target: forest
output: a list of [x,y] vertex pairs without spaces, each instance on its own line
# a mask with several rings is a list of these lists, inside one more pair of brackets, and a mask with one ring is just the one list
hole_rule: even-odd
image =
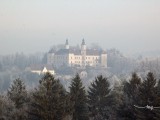
[[[88,78],[84,81],[84,86],[88,85],[88,83],[92,82],[94,78],[100,74],[104,73],[103,75],[109,79],[113,76],[114,76],[121,82],[122,80],[122,82],[130,77],[132,72],[136,72],[138,74],[143,77],[145,77],[148,72],[151,71],[153,72],[157,80],[158,79],[160,78],[160,58],[154,56],[153,59],[146,58],[145,56],[139,56],[135,57],[131,56],[127,56],[120,52],[119,50],[115,49],[108,49],[107,52],[107,70],[103,71],[97,70],[94,68],[85,69],[88,74]],[[19,53],[8,55],[0,55],[0,93],[6,92],[8,88],[14,79],[18,78],[22,78],[25,83],[27,87],[27,89],[33,88],[38,85],[38,81],[42,76],[36,75],[38,74],[34,74],[28,69],[33,65],[46,65],[47,63],[47,52],[45,53],[40,53],[30,54],[28,55],[23,53]],[[63,75],[71,75],[72,77],[76,74],[76,70],[71,68],[62,66],[63,67],[57,68],[52,67],[54,68],[56,74]],[[61,84],[66,84],[66,81],[60,79],[60,83],[61,81],[65,82]],[[94,48],[101,49],[100,47],[92,47]],[[59,46],[54,46],[58,48],[59,50]],[[69,84],[68,82],[67,85]]]
[[[40,54],[40,53],[30,55],[26,55],[22,53],[19,53],[11,55],[0,56],[0,120],[159,120],[160,118],[160,71],[160,61],[158,57],[151,59],[146,58],[142,56],[137,57],[129,57],[124,55],[119,51],[115,49],[108,49],[107,52],[108,57],[107,61],[108,67],[106,71],[95,70],[92,68],[88,68],[89,72],[87,78],[83,79],[80,77],[79,72],[75,73],[74,69],[64,67],[56,69],[56,74],[65,75],[72,73],[72,78],[67,80],[63,80],[59,78],[48,73],[43,75],[31,73],[28,69],[31,65],[38,64],[46,64],[47,53]],[[118,81],[118,84],[113,85],[114,81]]]
[[107,78],[102,75],[98,75],[95,79],[90,85],[87,90],[85,88],[78,73],[72,78],[70,86],[68,91],[66,91],[62,84],[58,81],[60,80],[54,78],[54,76],[49,73],[44,74],[42,78],[39,80],[39,84],[32,90],[27,90],[25,84],[23,80],[19,78],[14,80],[11,84],[6,93],[0,94],[0,120],[160,120],[160,80],[157,80],[152,72],[148,72],[144,79],[135,72],[130,76],[129,81],[125,81],[119,86],[111,88]]

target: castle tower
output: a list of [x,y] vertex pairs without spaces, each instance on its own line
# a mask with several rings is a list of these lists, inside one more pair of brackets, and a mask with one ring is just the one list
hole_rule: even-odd
[[82,41],[81,47],[81,51],[86,50],[86,46],[84,38]]
[[66,39],[65,48],[65,49],[69,49],[69,46],[68,39]]
[[101,67],[107,68],[107,54],[104,50],[101,54]]
[[82,41],[81,48],[82,61],[82,67],[85,67],[86,65],[86,46],[84,38]]

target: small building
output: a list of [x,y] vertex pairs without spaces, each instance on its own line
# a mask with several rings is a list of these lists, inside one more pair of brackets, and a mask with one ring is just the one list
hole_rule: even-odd
[[80,73],[80,77],[83,78],[87,78],[87,74],[88,75],[86,71],[81,71]]
[[55,74],[55,73],[54,69],[50,66],[32,66],[31,68],[31,72],[34,73],[40,74],[38,75],[44,74],[48,72],[53,75]]

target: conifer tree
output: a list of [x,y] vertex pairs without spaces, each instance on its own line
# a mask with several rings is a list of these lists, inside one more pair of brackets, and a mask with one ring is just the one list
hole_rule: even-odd
[[123,95],[124,93],[123,98],[123,103],[120,107],[118,111],[118,116],[121,118],[123,118],[127,120],[135,120],[136,118],[136,116],[134,114],[134,105],[137,104],[139,96],[138,97],[139,89],[139,88],[141,84],[141,77],[140,79],[136,73],[132,73],[132,76],[130,80],[128,81],[130,82],[125,81],[127,82],[124,82],[124,87],[123,91],[124,91]]
[[73,118],[71,119],[76,120],[87,120],[89,119],[88,112],[87,101],[87,97],[85,92],[85,88],[83,86],[79,75],[77,73],[76,75],[72,80],[70,88],[70,94],[72,99],[73,105],[74,103],[73,108]]
[[27,119],[27,113],[26,115],[27,105],[27,100],[28,102],[26,87],[24,83],[21,79],[17,78],[19,79],[14,80],[13,83],[9,89],[7,94],[9,99],[14,103],[15,109],[13,110],[11,115],[9,115],[13,117],[11,118],[17,120],[22,120],[23,118],[23,120]]
[[156,80],[153,74],[154,73],[149,72],[147,75],[146,80],[144,80],[139,90],[139,100],[137,104],[138,105],[136,106],[145,107],[144,109],[136,108],[135,107],[136,111],[136,116],[138,120],[159,120],[160,118],[159,110],[157,109],[153,109],[155,108],[151,109],[147,108],[147,106],[151,107],[155,107],[160,106],[160,101],[159,101],[157,89],[156,84]]
[[125,83],[124,87],[124,91],[128,97],[129,98],[129,102],[136,102],[138,95],[137,97],[138,93],[137,95],[140,86],[141,84],[141,77],[140,79],[136,73],[133,73],[131,78],[130,81]]
[[56,79],[49,73],[46,73],[40,81],[40,85],[39,86],[32,95],[32,98],[30,106],[29,115],[29,119],[38,120],[61,120],[69,116],[71,110],[70,103],[70,98],[67,93],[64,89],[62,85],[58,82],[60,81]]
[[13,109],[15,109],[15,105],[14,104],[12,100],[11,102],[10,98],[9,100],[7,96],[1,96],[0,94],[0,120],[13,120],[13,116],[12,116],[14,112],[12,111],[16,111]]
[[160,101],[160,78],[158,81],[157,88],[157,93]]
[[117,113],[119,113],[120,109],[119,108],[123,105],[124,101],[123,92],[123,88],[120,84],[120,86],[114,86],[114,87],[110,93],[110,96],[107,97],[109,97],[111,102],[110,101],[109,109],[108,114],[109,112],[109,116],[108,120],[118,120],[120,118]]
[[27,94],[26,87],[24,83],[21,79],[17,78],[19,79],[14,80],[12,85],[11,86],[8,91],[8,96],[15,104],[16,108],[18,108],[22,107],[22,105],[26,102],[27,98]]
[[110,100],[109,93],[110,95],[109,83],[106,78],[101,75],[95,78],[95,82],[93,82],[89,88],[88,95],[88,97],[89,101],[88,99],[89,108],[91,113],[91,117],[95,120],[105,120],[109,118],[108,111],[108,107],[111,101]]

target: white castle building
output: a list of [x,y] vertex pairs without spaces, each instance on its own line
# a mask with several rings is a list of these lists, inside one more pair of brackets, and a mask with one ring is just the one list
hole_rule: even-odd
[[84,39],[82,41],[81,48],[70,48],[68,41],[67,39],[64,48],[57,51],[54,51],[50,50],[47,57],[47,62],[55,67],[60,67],[65,65],[68,66],[75,66],[79,67],[92,66],[94,67],[99,66],[106,68],[107,68],[107,54],[106,52],[102,50],[92,49],[87,49]]

